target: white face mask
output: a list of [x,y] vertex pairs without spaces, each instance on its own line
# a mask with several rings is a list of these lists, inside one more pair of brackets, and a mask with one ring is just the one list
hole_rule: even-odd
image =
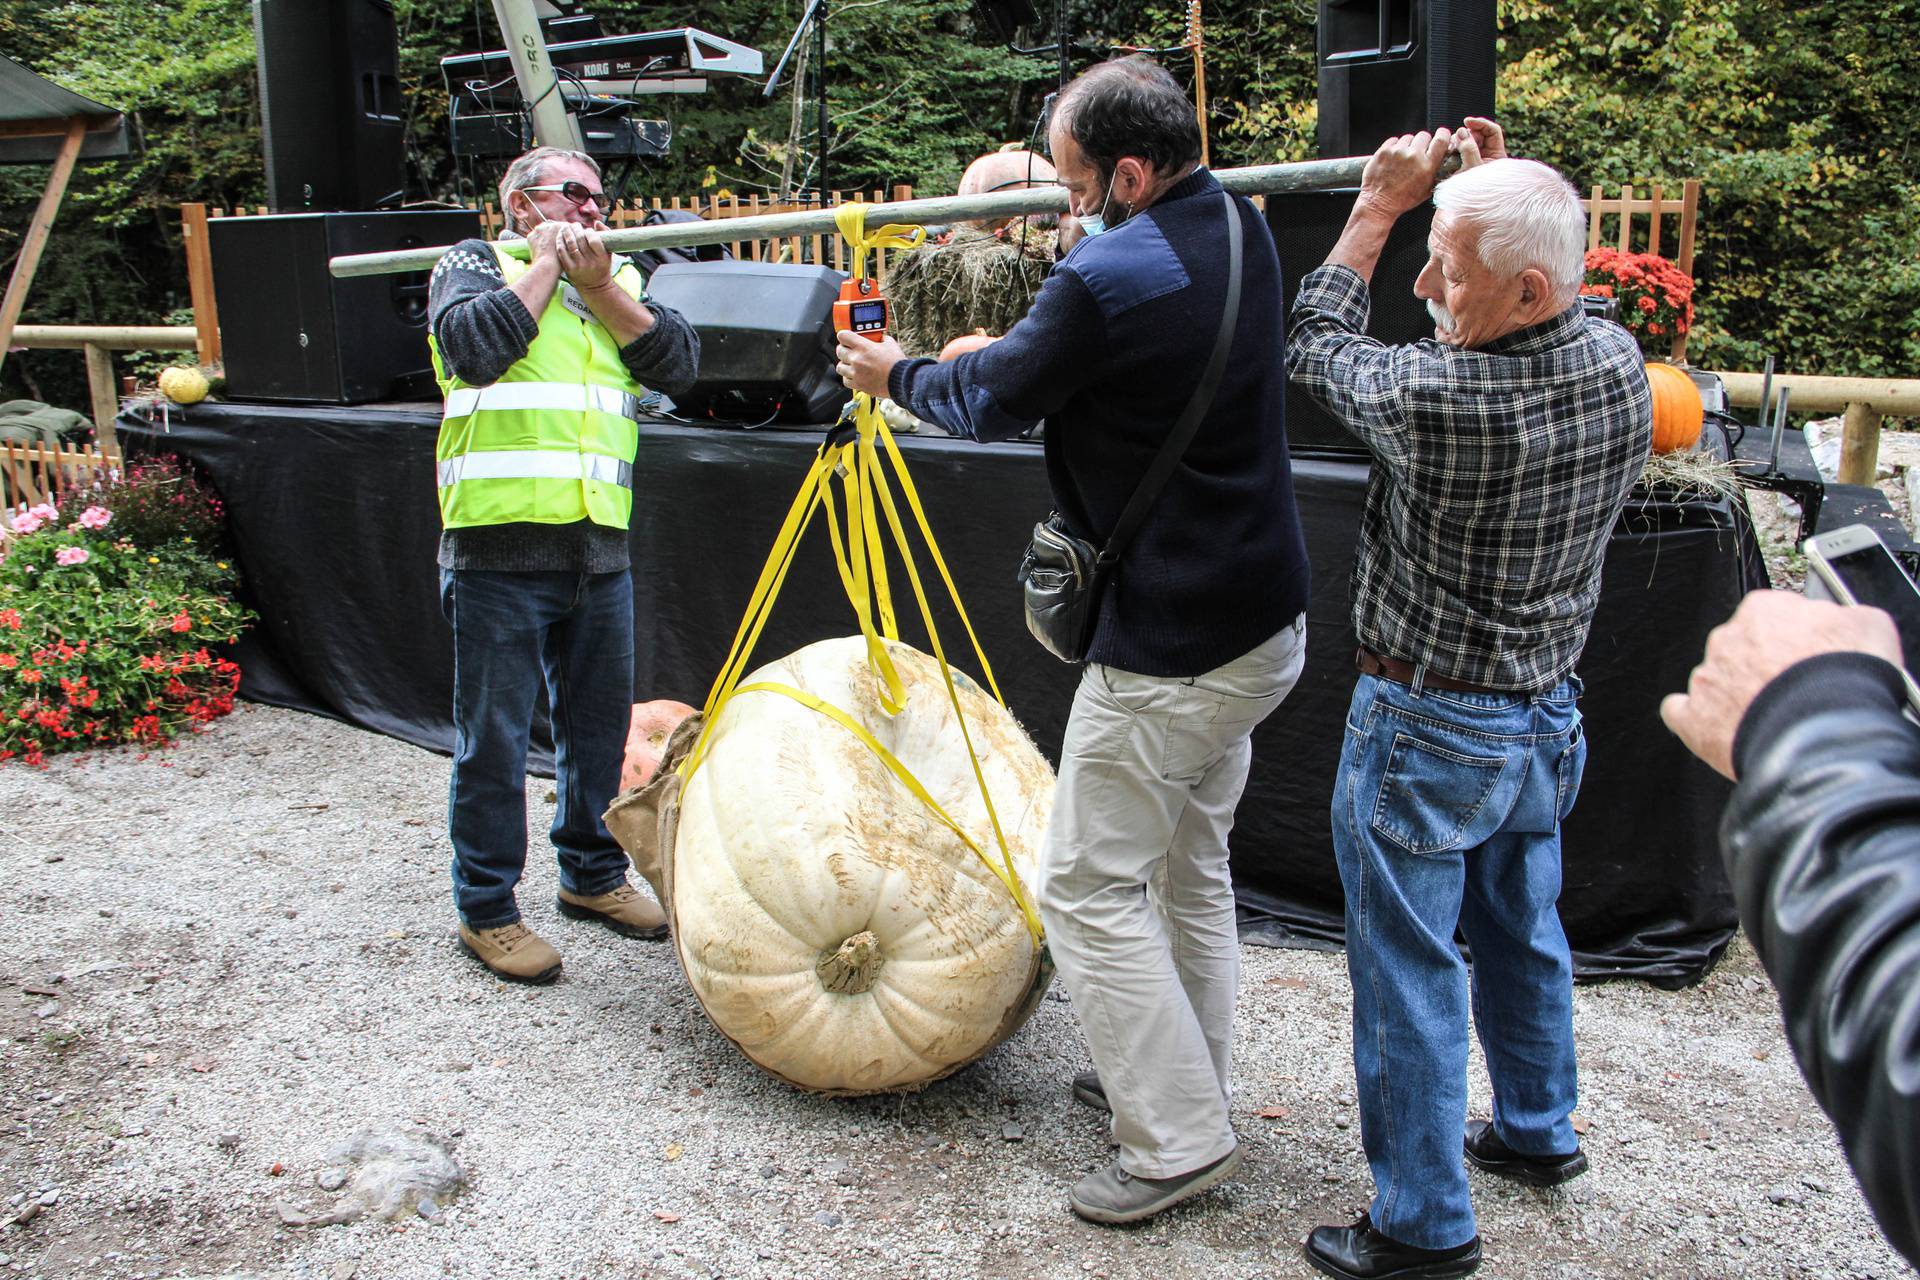
[[1084,235],[1089,237],[1101,234],[1108,230],[1104,216],[1111,202],[1114,183],[1117,179],[1117,169],[1111,177],[1100,213],[1088,216],[1082,216],[1079,220]]

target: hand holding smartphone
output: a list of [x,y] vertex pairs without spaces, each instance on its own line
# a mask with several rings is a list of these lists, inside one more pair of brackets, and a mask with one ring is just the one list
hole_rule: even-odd
[[1822,599],[1845,605],[1865,605],[1883,610],[1891,617],[1899,633],[1905,664],[1902,669],[1911,709],[1920,714],[1920,684],[1916,684],[1911,668],[1920,658],[1920,591],[1872,527],[1857,523],[1809,538],[1804,545],[1809,567],[1805,593],[1812,599]]

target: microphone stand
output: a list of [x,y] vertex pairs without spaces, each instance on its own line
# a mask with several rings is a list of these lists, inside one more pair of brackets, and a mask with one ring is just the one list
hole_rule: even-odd
[[817,186],[821,209],[828,208],[828,153],[830,130],[826,69],[826,0],[810,1],[763,91],[763,98],[770,98],[777,89],[784,69],[811,27],[814,38],[813,69],[817,103]]

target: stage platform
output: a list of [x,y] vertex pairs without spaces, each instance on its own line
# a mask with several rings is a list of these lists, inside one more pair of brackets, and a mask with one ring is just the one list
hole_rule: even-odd
[[[340,718],[445,753],[451,746],[451,635],[438,607],[434,465],[437,404],[339,407],[203,404],[159,418],[135,401],[117,423],[130,453],[175,452],[201,467],[226,500],[247,599],[262,619],[238,647],[245,697]],[[1623,516],[1609,545],[1599,612],[1580,670],[1591,755],[1580,798],[1565,830],[1565,887],[1560,904],[1582,979],[1629,976],[1675,985],[1701,977],[1732,937],[1736,918],[1715,845],[1727,784],[1689,756],[1657,718],[1660,697],[1683,686],[1709,631],[1766,577],[1745,515],[1724,502],[1677,501],[1641,492]],[[699,705],[727,650],[776,531],[822,437],[819,430],[694,427],[652,420],[641,424],[632,541],[636,612],[636,699],[672,698]],[[1307,668],[1297,689],[1255,737],[1255,763],[1233,837],[1234,872],[1247,939],[1291,945],[1339,945],[1342,897],[1329,840],[1329,798],[1354,676],[1348,583],[1367,471],[1364,455],[1297,455],[1294,475],[1314,573]],[[1026,633],[1013,573],[1033,525],[1050,507],[1040,446],[906,436],[900,441],[947,559],[1013,711],[1055,759],[1078,672],[1047,655]],[[822,530],[812,531],[757,652],[764,659],[855,629]],[[951,652],[963,633],[941,620]]]

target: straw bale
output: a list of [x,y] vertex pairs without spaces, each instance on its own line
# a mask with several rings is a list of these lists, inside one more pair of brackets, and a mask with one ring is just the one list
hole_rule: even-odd
[[1027,312],[1055,257],[1055,231],[1027,228],[1023,246],[1021,225],[1015,222],[1005,239],[968,227],[957,228],[949,242],[898,255],[889,265],[887,288],[893,304],[893,334],[910,356],[934,356],[951,339],[982,329],[995,336],[1004,334]]

